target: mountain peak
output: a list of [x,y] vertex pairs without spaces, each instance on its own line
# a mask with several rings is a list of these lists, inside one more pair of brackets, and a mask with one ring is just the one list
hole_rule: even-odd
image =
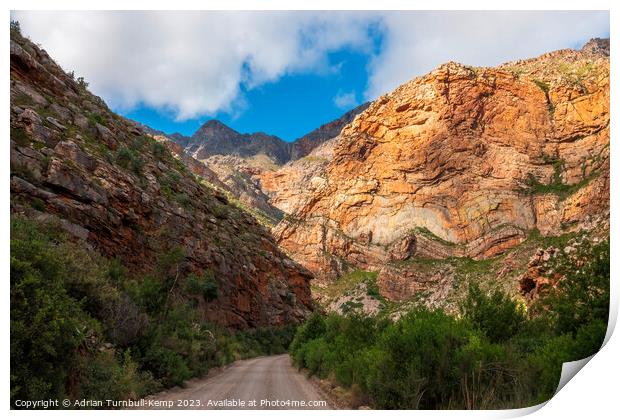
[[216,119],[212,119],[207,121],[201,126],[197,132],[209,132],[222,134],[224,133],[236,135],[239,135],[239,133],[225,124],[220,121]]
[[234,130],[218,120],[213,119],[206,122],[193,134],[186,148],[188,152],[199,159],[205,159],[210,156],[217,155],[232,155],[242,157],[250,157],[259,154],[265,154],[278,164],[282,164],[289,160],[290,156],[289,150],[289,146],[286,142],[275,136],[270,136],[264,133],[242,134]]

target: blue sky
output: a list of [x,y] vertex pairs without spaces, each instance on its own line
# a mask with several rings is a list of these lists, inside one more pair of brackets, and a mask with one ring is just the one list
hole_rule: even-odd
[[339,116],[356,105],[376,98],[450,60],[477,66],[492,66],[511,60],[533,57],[557,49],[579,47],[592,37],[609,37],[609,11],[396,11],[327,11],[305,12],[282,11],[246,12],[91,11],[12,11],[11,17],[20,21],[22,32],[44,47],[63,68],[86,78],[92,92],[100,96],[117,112],[168,133],[177,132],[190,135],[205,121],[216,118],[240,132],[266,132],[290,141]]
[[[364,102],[364,94],[368,81],[368,66],[371,55],[346,48],[328,55],[329,70],[320,73],[310,72],[286,75],[276,81],[251,89],[242,89],[243,102],[234,112],[220,112],[180,122],[175,120],[173,113],[159,110],[141,104],[133,110],[126,112],[121,107],[114,110],[125,116],[167,133],[179,132],[186,135],[191,135],[208,119],[217,119],[241,133],[263,132],[276,135],[287,141],[293,141],[323,124],[339,117],[347,111]],[[380,34],[375,34],[376,48],[380,48],[381,40]]]

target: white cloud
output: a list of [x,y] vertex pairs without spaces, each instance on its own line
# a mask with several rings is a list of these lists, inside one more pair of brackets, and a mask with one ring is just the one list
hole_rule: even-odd
[[357,104],[356,95],[354,91],[348,92],[342,92],[340,89],[334,98],[333,97],[333,102],[338,108],[343,109],[347,109],[352,108]]
[[[368,69],[369,77],[365,98],[372,99],[450,59],[472,65],[495,65],[508,60],[531,57],[555,49],[578,46],[591,37],[609,34],[609,12],[341,12],[113,12],[12,12],[12,17],[20,21],[23,32],[45,47],[63,67],[85,77],[95,93],[101,96],[113,107],[127,110],[141,103],[171,112],[179,121],[223,111],[235,114],[243,111],[245,104],[241,89],[252,89],[295,72],[324,73],[338,71],[338,65],[330,67],[328,54],[347,46],[372,56]],[[381,50],[374,52],[374,41],[369,34],[369,25],[375,25],[383,35]],[[333,99],[338,107],[355,98],[344,92]]]
[[91,89],[115,107],[130,109],[140,103],[170,111],[179,121],[220,111],[237,112],[236,105],[243,104],[241,86],[251,89],[294,72],[329,72],[328,53],[346,47],[363,51],[369,49],[372,43],[367,32],[370,17],[363,13],[265,12],[62,12],[16,11],[12,17],[20,21],[23,32],[39,43],[67,70],[73,70],[90,82]]
[[465,12],[461,11],[447,12],[420,12],[385,13],[383,23],[385,34],[384,49],[371,63],[369,85],[366,93],[367,99],[373,99],[392,90],[399,85],[413,78],[424,74],[441,64],[450,61],[455,61],[470,65],[490,66],[517,59],[534,57],[549,51],[572,47],[579,47],[590,38],[609,35],[609,13],[588,11],[562,12]]

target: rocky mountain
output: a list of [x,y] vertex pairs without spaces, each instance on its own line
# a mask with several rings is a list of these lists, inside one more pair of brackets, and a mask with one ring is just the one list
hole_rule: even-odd
[[[157,262],[171,253],[180,252],[183,257],[177,268],[177,278],[193,273],[213,272],[219,292],[214,300],[200,300],[200,309],[203,319],[238,328],[283,324],[304,318],[312,306],[309,285],[311,274],[280,251],[270,233],[259,223],[212,184],[219,181],[209,169],[199,164],[168,139],[111,112],[103,101],[89,92],[85,83],[64,72],[44,51],[12,30],[10,48],[11,108],[10,112],[11,213],[58,224],[79,241],[85,241],[105,256],[118,259],[135,274],[147,274],[156,268]],[[209,131],[227,133],[221,127],[210,124],[196,135],[202,135]],[[268,136],[256,143],[270,145]]]
[[[290,209],[283,201],[292,201],[283,197],[290,195],[288,189],[289,184],[297,191],[296,195],[301,198],[298,182],[303,181],[310,172],[308,167],[324,160],[324,156],[317,158],[323,151],[312,157],[307,156],[326,142],[338,136],[343,127],[350,123],[356,116],[370,105],[365,103],[289,144],[275,136],[271,136],[261,133],[241,134],[217,120],[208,121],[190,138],[177,133],[169,135],[150,129],[151,134],[167,137],[179,145],[187,155],[200,162],[216,174],[217,180],[214,184],[225,185],[224,189],[268,226],[275,226]],[[287,175],[297,173],[304,176],[290,183],[286,181]],[[278,188],[272,188],[274,179],[285,180]]]
[[213,156],[234,156],[251,160],[257,160],[260,165],[261,157],[266,165],[281,165],[302,158],[324,142],[337,136],[344,126],[348,124],[360,113],[368,107],[371,103],[365,103],[342,115],[337,119],[327,123],[294,141],[289,143],[275,136],[263,133],[241,134],[217,120],[210,120],[205,123],[190,137],[177,133],[168,136],[185,148],[187,152],[197,159],[203,160]]
[[305,135],[295,140],[291,145],[291,155],[290,160],[295,161],[308,155],[316,148],[325,142],[338,136],[344,127],[353,121],[354,118],[370,106],[371,102],[367,102],[347,112],[337,119],[329,122],[325,124]]
[[[609,40],[591,40],[580,50],[562,50],[492,68],[477,68],[451,62],[403,85],[375,101],[344,129],[333,146],[333,156],[309,170],[309,176],[295,174],[293,184],[307,185],[307,194],[292,194],[280,204],[291,213],[273,230],[278,242],[296,260],[323,278],[334,279],[354,268],[380,272],[378,282],[382,295],[403,299],[425,290],[434,291],[441,282],[449,282],[455,266],[440,269],[412,270],[409,262],[432,260],[455,261],[481,261],[508,254],[535,234],[550,237],[603,225],[609,214]],[[281,189],[285,178],[272,174],[262,178],[266,192]]]
[[241,134],[217,120],[210,120],[204,124],[190,137],[185,148],[191,155],[200,160],[216,155],[232,155],[244,158],[248,158],[263,155],[269,158],[276,164],[282,164],[290,159],[290,148],[288,144],[280,138],[263,133]]
[[190,138],[180,133],[176,132],[168,135],[166,136],[168,137],[184,148],[187,147]]
[[221,182],[217,174],[208,167],[187,153],[182,145],[180,138],[184,136],[178,133],[170,135],[133,120],[128,120],[128,123],[136,126],[146,134],[167,148],[170,153],[178,160],[179,160],[195,175],[208,182],[215,187],[226,192],[232,193],[225,184]]

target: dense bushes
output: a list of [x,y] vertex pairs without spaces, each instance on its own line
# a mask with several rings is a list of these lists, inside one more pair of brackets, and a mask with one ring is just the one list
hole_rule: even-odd
[[233,333],[202,321],[197,308],[218,297],[219,279],[208,270],[192,275],[183,274],[184,253],[176,247],[161,255],[151,275],[133,279],[119,260],[107,260],[82,244],[70,242],[58,228],[15,217],[11,218],[11,399],[34,400],[50,398],[135,398],[178,384],[211,368],[243,358],[290,351],[296,365],[354,391],[358,402],[380,408],[510,408],[535,404],[550,398],[556,389],[563,362],[587,357],[598,350],[606,332],[609,300],[609,242],[594,245],[583,242],[572,254],[559,253],[551,268],[560,280],[536,306],[527,311],[524,305],[497,291],[487,292],[472,284],[460,305],[459,317],[436,310],[416,308],[395,321],[385,317],[365,317],[353,312],[347,316],[314,314],[298,328],[260,329]]
[[473,326],[481,330],[492,342],[501,342],[506,340],[515,335],[519,330],[525,320],[525,307],[519,307],[519,304],[503,293],[497,290],[490,294],[484,293],[476,283],[471,283],[466,297],[460,305],[460,312],[464,318],[468,320]]
[[194,295],[200,295],[207,301],[211,301],[217,298],[218,294],[218,285],[211,271],[205,271],[201,277],[194,274],[191,274],[187,277],[186,282],[187,291]]
[[609,244],[605,243],[594,246],[584,243],[576,253],[560,256],[554,265],[555,272],[562,276],[556,288],[552,289],[536,310],[536,316],[528,316],[525,307],[499,291],[485,292],[473,284],[460,305],[460,317],[452,316],[441,311],[416,308],[395,321],[379,317],[365,317],[358,314],[321,316],[316,313],[300,326],[290,348],[294,363],[314,374],[356,391],[358,400],[378,408],[413,408],[430,409],[453,408],[513,408],[536,404],[551,397],[557,386],[563,362],[587,357],[599,349],[606,331],[609,299]]
[[563,253],[554,261],[553,270],[564,275],[563,279],[542,303],[550,309],[549,313],[553,318],[558,332],[575,334],[581,327],[599,320],[607,323],[609,312],[610,247],[608,241],[597,244],[582,243],[574,253],[569,254]]
[[137,398],[170,386],[178,385],[188,378],[204,373],[209,369],[241,358],[285,352],[295,332],[294,327],[257,329],[252,331],[234,332],[201,321],[195,297],[207,301],[217,298],[217,281],[213,273],[206,271],[200,276],[182,276],[180,268],[185,260],[182,250],[174,248],[162,254],[152,275],[132,279],[119,260],[107,260],[82,244],[70,241],[57,226],[37,223],[18,216],[11,218],[11,400],[70,399],[116,399]]

